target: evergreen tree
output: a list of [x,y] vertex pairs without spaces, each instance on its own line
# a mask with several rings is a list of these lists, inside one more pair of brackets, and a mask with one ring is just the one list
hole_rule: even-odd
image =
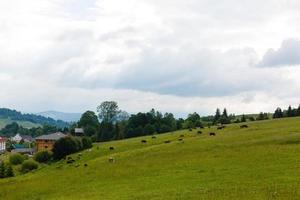
[[224,108],[222,115],[220,119],[220,122],[223,124],[229,124],[230,122],[230,120],[228,116],[226,108]]
[[264,113],[262,112],[260,112],[258,118],[257,116],[257,120],[264,120],[265,118]]
[[300,104],[297,109],[297,113],[296,111],[297,116],[300,116]]
[[241,118],[241,122],[246,122],[246,118],[244,114],[243,114]]
[[221,117],[220,109],[218,108],[217,107],[216,113],[214,117],[214,119],[213,123],[216,124],[218,123]]
[[291,107],[291,105],[289,105],[287,112],[287,117],[292,117],[293,115],[293,111]]
[[275,111],[273,115],[273,118],[282,118],[283,117],[283,113],[281,109],[281,108],[278,107]]

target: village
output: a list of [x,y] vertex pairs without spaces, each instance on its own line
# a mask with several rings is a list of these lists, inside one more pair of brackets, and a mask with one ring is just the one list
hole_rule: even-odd
[[24,155],[28,155],[30,157],[34,155],[35,153],[43,151],[52,151],[55,142],[62,138],[64,138],[68,136],[75,137],[81,137],[85,134],[83,128],[75,128],[75,130],[74,134],[68,133],[57,132],[39,136],[35,138],[29,135],[22,135],[18,133],[15,135],[9,138],[4,137],[0,137],[0,154],[3,154],[7,152],[15,153],[19,153]]

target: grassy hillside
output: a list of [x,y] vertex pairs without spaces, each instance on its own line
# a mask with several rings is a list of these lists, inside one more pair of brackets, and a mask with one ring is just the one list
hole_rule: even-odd
[[18,123],[21,126],[25,128],[29,128],[41,126],[38,124],[27,121],[24,121],[12,120],[8,118],[0,118],[0,129],[4,128],[7,124],[12,124],[10,123],[14,122]]
[[[214,128],[205,129],[203,134],[198,135],[196,129],[192,132],[182,131],[160,135],[155,140],[150,137],[136,138],[127,140],[96,144],[91,151],[83,151],[81,159],[74,164],[68,165],[63,161],[48,166],[44,166],[34,172],[13,178],[0,180],[0,199],[45,200],[103,199],[108,200],[134,199],[138,200],[153,199],[171,200],[178,199],[300,199],[300,118],[285,119],[264,121],[249,123],[249,129],[240,129],[236,123],[218,131]],[[177,140],[181,134],[184,134],[184,144]],[[116,163],[107,162],[109,157],[115,157]],[[210,131],[216,132],[216,136],[207,136]],[[148,144],[142,144],[140,139],[146,139]],[[108,151],[110,146],[115,147],[114,151]],[[165,140],[171,140],[170,144],[164,144]],[[88,166],[84,166],[85,162]]]

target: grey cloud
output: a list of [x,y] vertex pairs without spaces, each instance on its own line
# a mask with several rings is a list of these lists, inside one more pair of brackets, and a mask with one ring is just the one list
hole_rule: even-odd
[[294,39],[284,40],[281,46],[278,50],[270,49],[267,51],[258,65],[260,67],[273,67],[290,66],[299,65],[300,63],[300,40],[299,40]]
[[180,96],[221,96],[237,94],[242,91],[249,91],[265,87],[251,78],[244,77],[255,74],[251,68],[251,64],[255,62],[256,56],[255,52],[250,49],[233,50],[225,52],[214,51],[206,49],[195,49],[183,47],[176,51],[168,49],[162,50],[148,49],[143,52],[139,61],[133,65],[126,67],[115,85],[118,88],[134,89],[144,91],[155,92],[161,94],[168,94]]

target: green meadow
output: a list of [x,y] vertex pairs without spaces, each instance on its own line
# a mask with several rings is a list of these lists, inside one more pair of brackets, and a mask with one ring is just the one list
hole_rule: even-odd
[[[153,140],[151,136],[94,144],[93,150],[84,150],[79,160],[78,153],[71,156],[77,161],[69,165],[63,160],[54,164],[41,166],[38,170],[11,178],[0,180],[0,200],[85,200],[89,199],[96,200],[102,199],[109,200],[144,200],[151,199],[155,200],[194,199],[252,199],[300,199],[300,118],[287,118],[289,119],[271,120],[247,123],[249,128],[241,129],[239,124],[228,125],[225,129],[217,130],[216,127],[201,129],[202,134],[198,134],[199,129],[180,131],[159,135]],[[217,136],[209,136],[209,132],[215,132]],[[110,157],[114,158],[115,162],[108,162]],[[146,144],[141,143],[141,140],[147,140]],[[183,135],[183,141],[177,141]],[[109,150],[109,147],[114,147],[114,150]],[[171,143],[165,143],[168,139]]]
[[14,122],[15,122],[19,125],[25,128],[30,128],[42,126],[40,124],[36,124],[29,121],[24,121],[12,120],[9,118],[0,118],[0,129],[4,128],[5,126]]

